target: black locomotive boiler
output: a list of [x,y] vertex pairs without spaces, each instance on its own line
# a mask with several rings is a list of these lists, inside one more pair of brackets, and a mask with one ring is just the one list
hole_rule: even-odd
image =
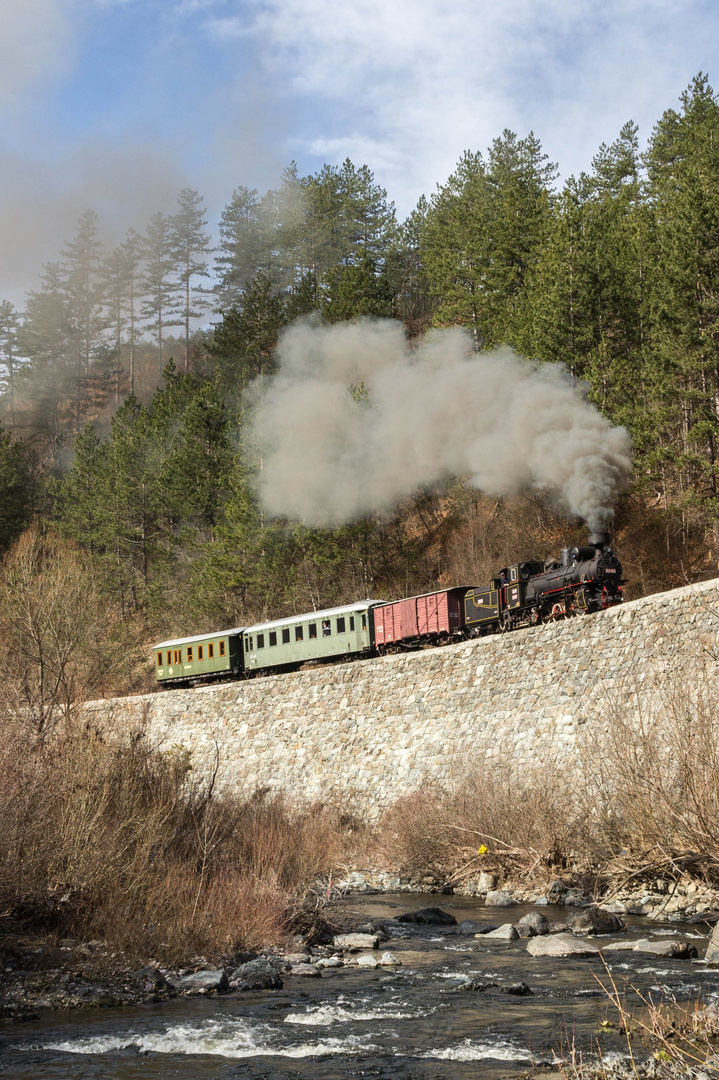
[[560,562],[529,561],[504,568],[486,587],[468,590],[465,599],[465,629],[473,635],[513,629],[584,613],[599,611],[623,602],[624,598],[621,564],[612,551],[607,533],[591,533],[586,546],[562,549]]

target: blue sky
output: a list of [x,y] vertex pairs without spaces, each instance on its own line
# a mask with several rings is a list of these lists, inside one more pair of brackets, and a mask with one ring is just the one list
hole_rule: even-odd
[[0,19],[3,60],[0,77],[0,295],[15,299],[36,282],[41,261],[53,258],[84,208],[98,209],[111,240],[158,208],[170,210],[179,187],[192,186],[202,193],[215,220],[238,184],[265,188],[277,183],[282,167],[294,158],[304,172],[350,157],[357,165],[367,163],[404,215],[450,173],[464,149],[484,149],[506,126],[524,135],[532,128],[565,177],[588,167],[601,141],[612,141],[626,119],[637,121],[642,139],[700,69],[718,85],[719,4],[696,0],[395,0],[1,0]]

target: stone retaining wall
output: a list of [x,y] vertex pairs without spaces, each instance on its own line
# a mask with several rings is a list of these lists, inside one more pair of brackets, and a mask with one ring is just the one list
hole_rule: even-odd
[[570,758],[581,726],[589,723],[600,731],[612,701],[621,698],[629,708],[639,692],[651,697],[675,668],[700,669],[713,679],[719,652],[719,580],[644,598],[603,613],[445,647],[190,690],[163,691],[143,696],[94,703],[89,707],[108,725],[146,723],[150,739],[163,746],[187,746],[198,769],[217,767],[218,783],[248,790],[262,785],[315,799],[336,789],[354,795],[363,809],[374,811],[428,777],[447,782],[469,753],[499,754],[527,763],[546,748]]

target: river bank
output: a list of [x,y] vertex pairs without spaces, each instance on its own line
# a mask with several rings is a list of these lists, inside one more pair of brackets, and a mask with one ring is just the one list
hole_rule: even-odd
[[[340,935],[359,931],[380,936],[373,946],[365,942],[363,965],[371,967],[370,959],[381,961],[380,943],[389,940],[386,927],[357,925],[348,916],[354,902],[369,904],[371,897],[391,896],[394,904],[401,895],[416,908],[420,895],[434,907],[468,902],[481,913],[484,926],[515,926],[518,911],[531,910],[547,921],[551,934],[586,932],[577,919],[578,912],[594,910],[597,903],[617,932],[628,919],[635,928],[644,925],[649,936],[657,923],[689,932],[701,950],[719,917],[719,894],[699,881],[655,879],[649,887],[610,889],[604,899],[591,896],[570,880],[552,879],[544,887],[506,884],[497,889],[497,877],[486,872],[452,891],[439,879],[426,875],[420,880],[385,871],[358,868],[330,886],[331,899],[317,910],[313,926],[304,934],[289,935],[283,945],[272,944],[258,949],[186,956],[180,964],[164,962],[162,941],[155,944],[144,957],[131,959],[97,939],[86,941],[22,935],[0,937],[0,1018],[17,1023],[35,1021],[42,1011],[124,1007],[153,1004],[175,998],[228,994],[273,988],[264,978],[247,981],[238,990],[236,972],[249,962],[263,957],[276,967],[279,976],[310,978],[356,965],[355,949],[341,944]],[[448,927],[448,934],[472,937],[471,927]],[[199,972],[218,972],[215,981],[210,975],[192,985],[192,976]],[[379,966],[393,967],[391,958]]]
[[[632,1002],[635,991],[669,997],[685,1005],[698,996],[710,1002],[719,994],[719,970],[702,962],[707,939],[698,925],[625,915],[626,929],[599,935],[570,934],[587,947],[587,955],[532,956],[529,944],[562,937],[559,924],[592,908],[553,904],[494,907],[470,896],[359,892],[338,898],[331,908],[336,926],[379,936],[375,948],[290,944],[295,953],[273,953],[272,964],[280,980],[274,989],[242,989],[229,984],[223,992],[173,987],[184,969],[156,968],[125,980],[134,992],[123,1004],[94,1001],[80,992],[81,982],[70,982],[66,1009],[41,1005],[25,1023],[0,1022],[0,1076],[24,1079],[158,1080],[170,1075],[188,1080],[333,1079],[346,1076],[462,1080],[476,1077],[479,1062],[486,1077],[520,1076],[536,1066],[548,1070],[558,1056],[601,1051],[605,1060],[625,1058],[627,1043],[599,981],[610,973]],[[542,915],[555,933],[524,937],[496,935],[491,926],[513,924]],[[429,905],[438,905],[448,919],[434,923],[404,921]],[[302,971],[334,956],[341,962],[308,975]],[[90,986],[92,956],[85,957],[84,977]],[[683,942],[689,947],[681,959],[670,946]],[[157,988],[157,975],[169,984],[167,989]],[[647,940],[665,954],[647,951]],[[379,963],[388,951],[395,962]],[[72,1009],[74,995],[85,1007]],[[369,955],[373,964],[356,962]]]

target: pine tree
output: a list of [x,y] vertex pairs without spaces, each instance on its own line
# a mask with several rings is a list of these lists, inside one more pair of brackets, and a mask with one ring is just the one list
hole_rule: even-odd
[[265,228],[258,191],[240,187],[234,191],[231,202],[225,207],[219,225],[220,241],[215,262],[215,271],[218,279],[217,294],[219,307],[225,311],[240,301],[246,285],[261,270],[266,269]]
[[269,373],[274,369],[273,355],[280,330],[286,321],[283,296],[277,293],[268,277],[260,272],[249,285],[238,303],[223,313],[222,322],[216,327],[210,351],[217,364],[221,383],[240,403],[246,387],[255,377]]
[[62,446],[68,439],[73,412],[68,416],[68,404],[72,401],[77,360],[73,321],[66,289],[66,273],[59,263],[47,263],[43,268],[40,290],[30,292],[27,297],[23,322],[18,331],[18,346],[20,355],[28,361],[22,371],[22,394],[29,406],[29,427],[46,441],[51,461],[55,462]]
[[172,244],[179,269],[179,286],[182,299],[180,313],[185,333],[185,351],[184,370],[188,373],[190,366],[190,323],[201,316],[211,306],[205,291],[193,284],[196,277],[208,277],[208,262],[201,257],[211,252],[209,235],[203,230],[207,223],[202,199],[196,191],[187,188],[180,191],[177,201],[177,210],[171,219]]
[[159,359],[162,364],[163,332],[168,325],[178,325],[176,304],[177,286],[174,278],[178,268],[177,257],[173,242],[172,220],[158,211],[152,215],[143,239],[143,254],[145,269],[141,282],[143,293],[141,316],[149,322],[149,329],[155,330]]
[[15,402],[16,382],[20,361],[18,347],[18,332],[20,324],[20,317],[12,302],[5,300],[0,302],[0,364],[5,368],[4,387],[7,394],[11,430],[15,425]]
[[378,270],[375,260],[368,256],[357,262],[339,266],[329,271],[325,277],[321,299],[321,312],[326,322],[331,323],[355,319],[363,316],[388,317],[392,314],[393,300],[391,288],[386,275]]
[[656,222],[657,259],[652,300],[653,334],[651,365],[653,388],[661,407],[663,427],[660,456],[677,462],[676,482],[680,498],[717,497],[719,475],[719,104],[706,77],[700,73],[681,96],[681,112],[667,111],[656,126],[647,155],[650,195]]
[[126,347],[128,364],[127,381],[129,393],[134,394],[135,360],[138,337],[137,323],[138,319],[137,310],[141,245],[141,237],[131,228],[124,242],[116,248],[105,261],[103,268],[104,287],[106,298],[108,327],[111,331],[115,354],[115,401],[118,405],[123,389],[123,353]]
[[101,272],[101,247],[97,214],[89,209],[80,216],[74,237],[61,252],[65,277],[64,288],[67,297],[72,343],[76,358],[75,395],[75,429],[79,432],[82,421],[83,408],[87,406],[93,352],[101,340],[101,335],[107,324],[103,314],[103,296]]

